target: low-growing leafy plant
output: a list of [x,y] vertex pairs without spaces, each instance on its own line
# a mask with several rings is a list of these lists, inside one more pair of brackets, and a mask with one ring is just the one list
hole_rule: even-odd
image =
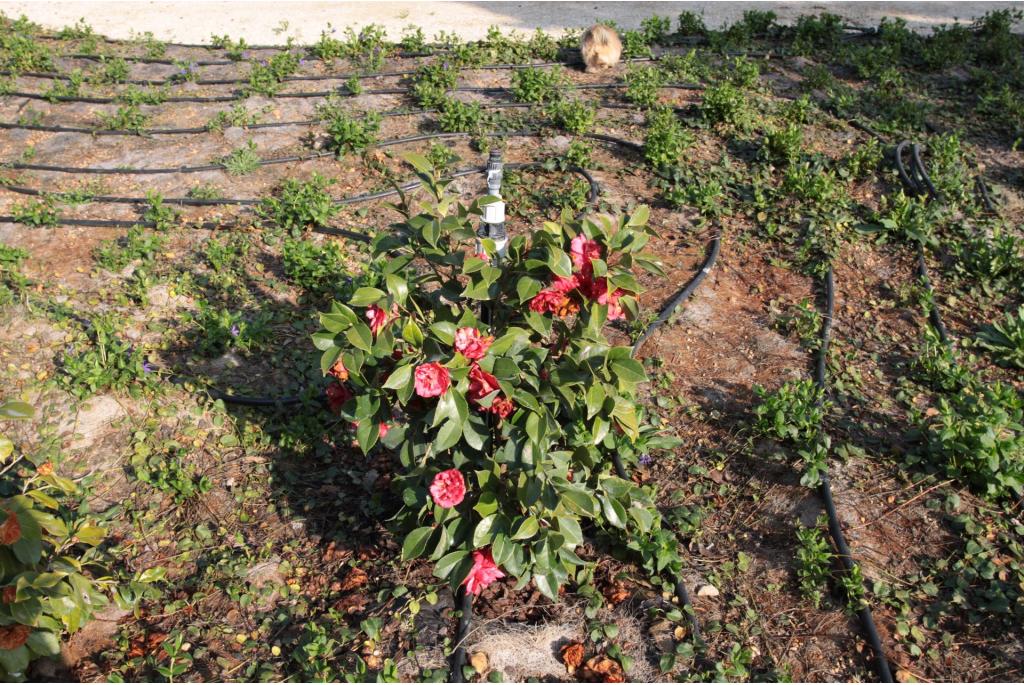
[[345,255],[339,243],[334,241],[328,241],[321,244],[306,240],[298,240],[288,239],[282,244],[282,257],[285,274],[291,282],[318,296],[343,293],[352,280],[345,263]]
[[145,351],[130,344],[117,335],[118,323],[111,315],[94,316],[86,332],[88,342],[77,343],[59,357],[58,384],[68,392],[78,398],[83,399],[102,391],[111,390],[135,395],[144,389],[157,387],[156,374],[148,364]]
[[296,72],[301,61],[299,56],[291,50],[290,40],[288,48],[275,54],[267,60],[251,63],[246,94],[250,96],[255,95],[263,95],[271,98],[279,92],[285,79]]
[[625,94],[626,99],[644,108],[650,109],[658,106],[660,89],[665,83],[664,73],[658,68],[646,66],[630,65],[626,72],[624,79],[626,85]]
[[541,104],[552,102],[561,98],[566,84],[566,77],[561,68],[549,68],[527,67],[513,71],[512,76],[511,91],[513,96],[517,101]]
[[350,153],[360,153],[376,142],[381,122],[381,115],[374,111],[351,113],[329,102],[318,110],[318,114],[324,122],[325,130],[327,137],[325,147],[336,154],[339,159]]
[[156,230],[165,231],[173,227],[178,221],[180,214],[177,209],[164,203],[162,194],[154,192],[147,192],[146,199],[146,207],[143,213],[142,217],[144,221],[153,223]]
[[231,176],[240,176],[249,174],[260,168],[262,160],[258,152],[254,141],[249,140],[245,146],[237,148],[218,161]]
[[994,499],[1021,495],[1024,491],[1024,401],[1013,387],[997,381],[993,383],[975,383],[957,393],[940,396],[933,416],[921,419],[921,427],[925,441],[927,458],[950,476],[976,489],[981,495]]
[[197,312],[184,314],[184,319],[197,327],[196,341],[199,351],[208,355],[221,354],[229,350],[236,350],[247,352],[268,340],[271,332],[269,325],[273,317],[270,312],[262,311],[251,313],[213,306],[200,299]]
[[468,102],[447,98],[441,106],[437,121],[441,130],[447,132],[480,133],[483,129],[486,114],[479,103]]
[[125,130],[139,133],[149,125],[151,117],[142,111],[136,103],[120,106],[114,114],[100,113],[99,117],[102,128],[112,130]]
[[211,35],[211,46],[217,48],[225,50],[225,54],[229,60],[236,61],[241,61],[244,57],[244,51],[250,47],[244,38],[240,38],[236,41],[232,40],[228,34],[219,36],[215,35]]
[[732,83],[728,81],[723,81],[708,87],[705,91],[701,111],[706,121],[715,124],[725,124],[740,130],[747,130],[752,126],[754,117],[746,95]]
[[990,351],[996,362],[1002,365],[1024,369],[1024,306],[1020,306],[1015,314],[1011,312],[1007,313],[1004,319],[985,326],[978,334],[978,346]]
[[821,424],[829,403],[823,399],[821,390],[812,380],[788,381],[775,391],[770,393],[760,386],[755,387],[755,393],[760,401],[754,412],[755,418],[753,427],[755,432],[783,441],[787,440],[799,445],[812,443],[819,437]]
[[410,91],[411,97],[422,107],[426,108],[439,107],[447,100],[449,90],[455,87],[458,79],[459,71],[455,65],[448,62],[442,62],[423,65],[417,69]]
[[60,217],[55,200],[52,196],[44,195],[41,199],[28,201],[14,205],[11,209],[12,218],[15,222],[36,227],[53,227],[59,225]]
[[[359,287],[347,303],[336,302],[321,316],[322,330],[313,336],[323,371],[335,380],[328,390],[330,406],[354,424],[357,443],[367,453],[379,443],[397,451],[403,470],[393,478],[405,504],[394,520],[409,531],[403,545],[403,560],[424,556],[435,562],[435,575],[473,594],[508,572],[552,598],[583,564],[574,551],[582,541],[581,520],[588,519],[604,529],[626,531],[648,567],[655,572],[679,564],[675,545],[665,546],[650,492],[610,474],[610,455],[641,438],[643,420],[635,402],[636,385],[645,379],[642,365],[631,358],[629,349],[606,344],[601,329],[606,320],[636,315],[634,265],[658,269],[638,252],[646,244],[645,207],[632,217],[574,221],[567,214],[529,236],[514,236],[500,266],[478,256],[474,223],[481,209],[456,203],[421,156],[409,155],[431,199],[419,203],[403,197],[403,224],[375,239],[368,272],[378,274],[384,288]],[[479,307],[487,308],[487,324],[480,320]],[[493,253],[495,246],[485,239],[483,249]]]
[[694,143],[693,135],[687,131],[673,109],[669,107],[663,107],[649,112],[643,147],[644,158],[650,166],[656,170],[661,170],[669,168],[679,163],[683,152]]
[[119,271],[135,261],[140,261],[144,264],[151,262],[166,243],[166,239],[163,235],[153,233],[141,226],[132,226],[123,237],[100,243],[94,251],[94,257],[99,265],[111,271]]
[[820,608],[828,588],[833,560],[833,554],[830,546],[821,529],[825,522],[820,520],[817,527],[798,527],[797,531],[798,547],[796,557],[797,568],[796,572],[801,594],[812,603],[815,608]]
[[553,102],[546,108],[545,112],[554,125],[576,135],[581,135],[591,131],[595,123],[597,112],[595,107],[579,99],[564,99]]
[[312,226],[324,226],[340,209],[325,189],[333,182],[315,173],[309,180],[303,181],[293,178],[286,179],[280,188],[277,196],[264,199],[256,210],[258,216],[288,231],[294,236]]

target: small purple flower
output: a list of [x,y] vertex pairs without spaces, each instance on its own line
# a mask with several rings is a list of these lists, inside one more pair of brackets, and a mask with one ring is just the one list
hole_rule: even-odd
[[239,326],[237,324],[233,324],[230,330],[230,334],[234,337],[236,338],[239,336],[240,332]]
[[650,454],[644,453],[639,458],[639,464],[643,466],[648,466],[653,463],[654,459]]
[[142,369],[145,374],[149,374],[155,372],[155,367],[147,361],[143,361]]

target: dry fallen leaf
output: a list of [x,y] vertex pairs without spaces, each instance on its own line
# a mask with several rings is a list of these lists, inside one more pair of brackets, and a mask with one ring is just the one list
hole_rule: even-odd
[[345,579],[341,584],[340,591],[345,592],[358,588],[364,585],[368,582],[368,577],[365,571],[359,568],[353,568],[348,574]]
[[478,674],[483,674],[488,670],[489,662],[487,654],[483,652],[474,652],[469,659],[470,664]]
[[5,509],[0,511],[0,513],[6,514],[6,519],[0,526],[0,544],[8,545],[12,545],[20,539],[21,535],[21,529],[20,524],[16,515],[10,511]]
[[609,602],[614,605],[617,605],[629,598],[630,593],[623,582],[616,582],[615,584],[605,589],[604,595]]
[[584,648],[582,644],[578,642],[567,644],[561,648],[561,654],[562,660],[566,667],[568,673],[572,675],[582,662],[584,654]]
[[618,662],[603,655],[597,655],[586,662],[582,672],[582,675],[585,680],[592,682],[597,682],[620,683],[625,682],[625,676],[621,666]]
[[24,645],[32,631],[31,627],[20,624],[15,624],[6,626],[0,627],[0,649],[7,650],[13,650]]

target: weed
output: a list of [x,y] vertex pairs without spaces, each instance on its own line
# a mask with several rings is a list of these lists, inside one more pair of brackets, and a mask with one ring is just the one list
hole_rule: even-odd
[[822,322],[822,316],[811,300],[805,298],[798,303],[789,306],[785,313],[779,314],[775,320],[777,326],[784,335],[795,334],[804,348],[812,351],[818,349],[820,345],[820,333]]
[[150,116],[142,111],[137,104],[120,105],[114,114],[100,113],[99,117],[102,128],[110,130],[124,130],[139,133],[146,128],[150,121]]
[[100,266],[110,271],[120,271],[130,264],[137,261],[147,264],[153,261],[158,253],[163,249],[167,239],[161,235],[152,233],[141,227],[135,226],[128,229],[124,237],[102,242],[94,251],[94,257]]
[[713,124],[725,124],[744,131],[752,127],[754,116],[745,94],[730,82],[726,81],[708,87],[705,91],[701,107],[701,113],[706,121]]
[[982,495],[993,499],[1021,495],[1024,487],[1024,401],[1013,387],[997,381],[993,383],[976,383],[958,393],[939,397],[933,416],[920,421],[926,444],[926,456],[934,464],[945,470],[946,474],[973,487]]
[[311,226],[323,226],[340,210],[326,190],[331,181],[315,173],[310,180],[304,182],[298,179],[287,179],[280,188],[279,196],[264,199],[257,209],[258,216],[271,222],[297,236],[299,232]]
[[260,123],[261,118],[261,111],[251,111],[243,103],[239,103],[232,106],[231,110],[221,111],[214,115],[206,125],[206,128],[211,131],[221,132],[228,127],[248,127]]
[[200,299],[197,312],[184,314],[184,319],[198,327],[197,346],[200,352],[211,356],[221,354],[229,350],[249,351],[268,340],[271,333],[270,324],[273,318],[272,313],[261,311],[248,315],[244,312],[215,307]]
[[422,107],[426,108],[439,107],[446,101],[449,90],[455,87],[458,79],[459,72],[458,68],[447,62],[440,62],[421,66],[417,69],[410,92],[414,100]]
[[1016,314],[1008,312],[1003,320],[984,326],[978,335],[978,345],[989,351],[998,364],[1024,369],[1024,306],[1020,306]]
[[301,61],[299,57],[291,51],[289,43],[288,49],[277,53],[267,60],[263,60],[251,65],[248,79],[249,83],[246,91],[246,95],[263,95],[271,98],[279,92],[285,79],[295,73]]
[[173,227],[179,218],[179,211],[168,205],[164,204],[163,196],[155,192],[148,192],[146,196],[146,208],[143,213],[143,221],[154,223],[154,228],[159,231],[166,231]]
[[127,80],[130,70],[130,68],[126,60],[121,57],[116,57],[100,56],[100,62],[101,70],[96,76],[96,82],[104,84],[122,83]]
[[663,107],[649,113],[643,148],[644,158],[653,169],[666,169],[678,163],[683,152],[694,143],[693,135],[685,130],[674,110],[668,107]]
[[186,194],[188,198],[207,200],[214,200],[222,198],[223,194],[221,190],[212,184],[198,184],[189,189]]
[[239,176],[246,175],[255,171],[260,168],[262,159],[257,151],[255,141],[249,140],[244,147],[237,148],[228,155],[222,158],[218,161],[231,176]]
[[[937,333],[930,326],[925,328],[924,339],[913,364],[918,378],[938,390],[945,392],[958,392],[972,384],[974,379],[967,366],[959,363],[952,349],[940,340]],[[973,363],[973,357],[968,363]]]
[[229,60],[236,61],[241,61],[244,57],[244,51],[249,48],[244,38],[239,38],[238,41],[234,41],[226,34],[219,36],[215,35],[211,36],[211,46],[225,50],[225,53]]
[[12,206],[11,211],[13,220],[17,223],[38,227],[54,227],[60,224],[60,216],[57,210],[55,200],[52,196],[44,195],[42,199],[28,201]]
[[794,161],[801,155],[803,138],[802,129],[798,124],[790,123],[782,128],[769,128],[765,133],[761,149],[761,155],[764,160],[780,164],[784,164]]
[[177,504],[209,491],[212,485],[206,476],[196,477],[195,466],[186,462],[190,452],[172,440],[155,450],[145,439],[135,443],[130,461],[134,478],[173,497]]
[[169,90],[165,85],[159,88],[155,87],[151,87],[144,89],[134,85],[129,85],[118,94],[116,98],[119,102],[123,102],[129,105],[158,105],[165,102],[169,94]]
[[691,11],[684,11],[678,15],[678,33],[684,36],[703,36],[707,34],[707,29],[703,17]]

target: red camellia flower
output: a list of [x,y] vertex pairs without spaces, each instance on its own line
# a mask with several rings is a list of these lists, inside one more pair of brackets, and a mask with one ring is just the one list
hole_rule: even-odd
[[450,375],[448,369],[435,361],[417,366],[414,373],[414,382],[416,394],[423,398],[436,397],[444,394],[450,386]]
[[478,364],[474,363],[470,368],[468,376],[470,384],[467,394],[468,399],[472,401],[479,401],[499,388],[498,382],[495,376],[483,370]]
[[387,311],[375,304],[367,308],[366,314],[372,333],[376,335],[387,325],[389,318]]
[[576,269],[583,270],[587,267],[589,267],[592,260],[601,258],[601,247],[596,241],[589,239],[581,233],[572,239],[570,247],[570,254],[573,264]]
[[581,286],[581,279],[579,274],[574,274],[568,278],[556,275],[551,285],[550,290],[567,295],[567,294]]
[[379,438],[382,439],[385,437],[390,428],[389,424],[384,422],[380,422],[379,427]]
[[578,304],[568,297],[568,296],[553,289],[548,289],[540,291],[530,302],[529,307],[532,311],[540,313],[551,313],[563,318],[580,310]]
[[458,328],[455,334],[454,341],[454,345],[456,350],[469,360],[478,360],[484,357],[494,340],[493,336],[483,337],[477,329],[470,327]]
[[514,403],[510,399],[503,397],[496,397],[490,406],[490,411],[502,419],[506,419],[511,414],[515,407]]
[[347,387],[340,383],[336,382],[332,382],[327,387],[325,391],[327,398],[330,410],[335,413],[340,413],[342,406],[355,395],[351,392]]
[[496,580],[506,576],[494,562],[491,550],[487,548],[482,550],[474,550],[473,555],[473,564],[468,575],[463,583],[466,587],[466,591],[471,594],[476,594]]
[[462,502],[465,496],[466,490],[464,477],[458,469],[450,469],[441,472],[436,475],[429,489],[432,498],[435,503],[443,508],[450,508],[456,506]]

